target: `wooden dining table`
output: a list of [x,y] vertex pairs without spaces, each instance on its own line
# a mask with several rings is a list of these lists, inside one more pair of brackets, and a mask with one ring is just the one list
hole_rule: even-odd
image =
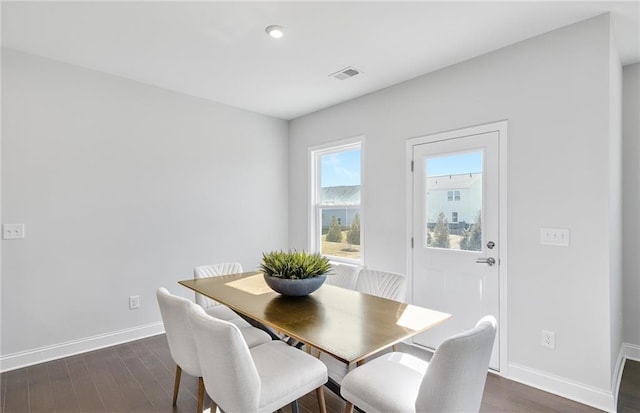
[[326,283],[310,295],[302,297],[288,297],[275,292],[267,285],[261,272],[247,272],[236,274],[180,281],[181,285],[227,306],[241,315],[271,328],[305,344],[309,348],[316,348],[348,364],[361,363],[364,359],[393,345],[436,326],[450,318],[449,314],[356,291],[335,286]]

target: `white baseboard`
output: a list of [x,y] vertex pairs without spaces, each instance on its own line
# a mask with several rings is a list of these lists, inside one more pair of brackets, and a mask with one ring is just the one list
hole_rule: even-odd
[[514,363],[509,363],[509,379],[555,394],[559,396],[609,412],[615,412],[615,397],[611,390],[606,390],[570,380],[563,377],[557,376]]
[[155,335],[164,333],[164,326],[162,322],[155,322],[144,325],[118,331],[93,336],[71,341],[1,356],[0,359],[0,372],[8,371],[52,360],[119,344]]
[[621,351],[622,355],[625,359],[631,359],[640,362],[640,345],[638,345],[627,343],[623,343]]
[[626,360],[629,359],[640,361],[640,346],[628,343],[623,343],[621,346],[615,369],[613,376],[615,393],[615,406],[617,410],[617,396],[618,396],[624,367]]

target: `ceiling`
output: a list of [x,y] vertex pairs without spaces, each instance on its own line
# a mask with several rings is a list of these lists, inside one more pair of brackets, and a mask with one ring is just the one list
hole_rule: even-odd
[[[173,2],[153,1],[131,2],[2,2],[2,42],[3,46],[120,76],[171,90],[284,119],[291,119],[404,81],[509,45],[551,30],[611,11],[615,35],[623,65],[640,61],[639,2],[553,1],[529,2],[261,2]],[[337,80],[328,75],[348,66],[358,68],[362,74],[346,80]],[[277,40],[266,36],[265,27],[277,23],[285,28],[285,36]]]

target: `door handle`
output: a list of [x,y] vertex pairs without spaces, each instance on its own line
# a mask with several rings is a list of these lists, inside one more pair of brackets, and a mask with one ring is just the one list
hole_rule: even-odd
[[487,258],[479,258],[476,260],[476,264],[477,263],[483,264],[482,263],[492,266],[496,263],[496,261],[493,257],[489,257]]

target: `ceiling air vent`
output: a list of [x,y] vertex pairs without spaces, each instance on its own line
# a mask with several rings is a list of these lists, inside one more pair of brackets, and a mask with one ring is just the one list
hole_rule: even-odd
[[353,67],[349,66],[329,75],[331,77],[333,77],[340,80],[344,80],[355,76],[361,73],[359,70]]

